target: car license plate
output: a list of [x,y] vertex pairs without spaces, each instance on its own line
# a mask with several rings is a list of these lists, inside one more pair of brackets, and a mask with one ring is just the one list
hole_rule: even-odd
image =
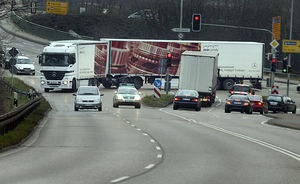
[[183,98],[184,101],[189,101],[191,99],[187,98]]
[[270,102],[270,105],[277,105],[279,103],[275,102]]
[[234,104],[241,104],[241,102],[234,102]]

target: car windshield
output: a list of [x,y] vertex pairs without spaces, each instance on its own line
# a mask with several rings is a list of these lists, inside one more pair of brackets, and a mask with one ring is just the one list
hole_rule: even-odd
[[248,97],[245,95],[232,95],[228,98],[231,100],[239,99],[242,100],[248,100]]
[[98,95],[99,93],[97,89],[98,88],[81,87],[83,88],[79,88],[77,93],[79,94],[77,95]]
[[275,101],[280,102],[282,101],[282,98],[279,96],[268,96],[267,100],[271,101]]
[[130,94],[135,95],[139,92],[134,88],[119,88],[118,90],[118,94]]
[[262,97],[260,96],[250,95],[249,98],[251,101],[262,101]]
[[249,92],[250,90],[251,89],[247,86],[234,86],[233,89],[235,91],[245,92]]
[[70,62],[69,55],[64,54],[46,53],[42,55],[41,65],[44,66],[69,66],[70,64]]
[[16,65],[17,64],[34,64],[29,60],[31,59],[17,59]]
[[177,96],[191,96],[196,97],[197,96],[197,92],[196,91],[188,90],[181,90],[177,92],[176,95]]

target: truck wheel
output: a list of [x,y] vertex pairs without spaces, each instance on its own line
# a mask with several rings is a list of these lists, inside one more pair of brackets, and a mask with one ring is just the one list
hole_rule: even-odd
[[232,79],[227,79],[223,81],[223,86],[224,90],[228,90],[232,89],[232,88],[234,84],[234,80]]
[[112,84],[108,82],[105,82],[101,84],[106,88],[110,88],[112,85]]
[[76,92],[76,80],[74,78],[72,81],[72,92]]
[[143,82],[142,78],[138,77],[135,77],[134,80],[134,84],[136,89],[140,89],[142,87],[143,83]]

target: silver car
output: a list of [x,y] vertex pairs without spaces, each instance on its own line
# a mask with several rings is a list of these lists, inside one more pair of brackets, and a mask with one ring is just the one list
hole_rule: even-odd
[[105,95],[103,94],[101,94],[97,86],[82,86],[80,87],[79,87],[76,94],[72,94],[75,96],[74,109],[76,111],[78,111],[80,109],[98,109],[98,111],[102,111],[102,100],[101,96]]
[[120,104],[121,105],[124,105],[135,106],[135,108],[140,108],[141,106],[141,93],[137,91],[138,90],[134,87],[126,87],[120,86],[118,89],[118,91],[115,91],[115,95],[113,97],[113,107],[118,108]]

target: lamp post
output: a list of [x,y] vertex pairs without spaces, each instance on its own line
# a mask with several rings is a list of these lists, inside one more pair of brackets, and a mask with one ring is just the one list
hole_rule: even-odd
[[[291,8],[290,12],[291,10],[290,19],[290,32],[289,39],[292,40],[292,36],[293,22],[293,12],[294,0],[291,0]],[[290,72],[288,71],[287,87],[287,96],[289,96],[289,90],[290,76]],[[288,56],[288,68],[290,68],[291,64],[291,53],[289,53]]]

